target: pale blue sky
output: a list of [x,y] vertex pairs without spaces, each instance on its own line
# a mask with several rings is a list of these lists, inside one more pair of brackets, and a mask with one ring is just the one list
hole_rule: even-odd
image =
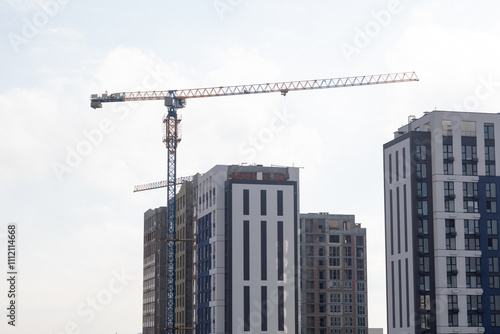
[[[174,89],[335,77],[416,70],[421,82],[291,93],[285,98],[275,94],[190,100],[182,114],[183,137],[178,154],[178,176],[207,171],[216,164],[235,163],[289,164],[301,167],[301,212],[355,213],[357,221],[368,229],[369,327],[385,327],[385,282],[383,233],[382,146],[409,117],[435,109],[498,112],[500,90],[499,3],[495,1],[337,1],[274,1],[218,0],[172,2],[152,1],[145,2],[42,0],[2,0],[0,8],[0,249],[4,249],[7,224],[14,222],[19,225],[19,315],[17,333],[64,333],[75,327],[83,333],[114,333],[135,334],[141,331],[142,307],[142,242],[143,212],[166,203],[164,190],[132,194],[133,185],[166,179],[165,149],[162,144],[162,116],[165,111],[162,102],[110,105],[96,111],[89,107],[89,94],[144,89]],[[275,126],[285,109],[290,117],[285,127]],[[5,302],[6,282],[0,281],[1,304]],[[15,333],[3,320],[0,332]],[[5,268],[5,250],[0,250],[0,268]]]

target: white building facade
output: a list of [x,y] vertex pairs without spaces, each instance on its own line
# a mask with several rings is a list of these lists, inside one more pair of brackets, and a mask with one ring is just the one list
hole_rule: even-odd
[[299,177],[298,168],[284,167],[240,166],[218,165],[198,177],[195,192],[197,199],[196,220],[196,313],[196,333],[299,333],[299,296],[298,263]]
[[495,139],[500,137],[500,114],[462,112],[433,111],[418,119],[411,118],[408,124],[398,129],[393,140],[384,145],[384,176],[388,333],[500,333],[500,273],[499,269],[497,190],[500,172],[495,158],[500,153]]

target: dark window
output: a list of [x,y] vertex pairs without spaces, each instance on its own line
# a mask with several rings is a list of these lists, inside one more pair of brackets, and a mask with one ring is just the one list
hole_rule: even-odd
[[248,189],[244,189],[243,192],[243,214],[245,215],[249,215],[249,191]]
[[249,221],[244,220],[243,235],[243,250],[244,254],[243,256],[244,264],[243,262],[244,276],[244,280],[249,280],[250,258],[250,240]]
[[406,178],[406,151],[404,147],[402,150],[403,167],[403,178]]
[[329,235],[329,242],[332,243],[340,243],[340,236],[338,235]]
[[277,242],[278,270],[278,280],[282,281],[283,279],[283,273],[284,269],[283,267],[284,263],[283,252],[284,252],[283,245],[283,221],[278,221],[277,228],[278,229],[277,234]]
[[399,179],[399,151],[396,151],[396,157],[395,155],[396,164],[395,168],[396,172],[396,181],[400,180]]
[[266,221],[261,221],[261,280],[267,280],[267,225]]
[[260,191],[261,209],[261,215],[266,215],[267,213],[267,211],[266,190],[262,190]]
[[392,183],[392,156],[393,155],[389,154],[389,183]]
[[284,331],[284,287],[282,286],[278,286],[278,330],[280,331]]
[[244,302],[243,300],[244,308],[244,331],[250,331],[250,287],[248,286],[244,286]]
[[261,289],[261,320],[262,318],[261,329],[263,331],[267,331],[267,286],[262,286]]
[[279,216],[283,216],[283,192],[282,190],[278,190],[277,193],[277,215]]

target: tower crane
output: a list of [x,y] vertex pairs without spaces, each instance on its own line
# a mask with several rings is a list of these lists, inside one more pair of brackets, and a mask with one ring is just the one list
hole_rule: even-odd
[[178,126],[180,122],[177,114],[177,110],[185,107],[187,99],[209,97],[267,93],[280,92],[283,96],[292,91],[333,88],[372,85],[415,81],[419,80],[415,72],[400,72],[396,73],[310,80],[243,85],[174,90],[154,91],[122,92],[102,95],[91,94],[91,108],[102,108],[102,103],[115,102],[162,100],[169,111],[163,121],[166,125],[166,133],[164,141],[168,152],[167,163],[167,180],[145,185],[143,190],[167,187],[167,245],[166,249],[167,255],[167,274],[166,321],[165,328],[167,333],[174,333],[175,329],[175,248],[176,236],[175,225],[176,203],[175,199],[177,182],[176,175],[176,151],[180,139]]

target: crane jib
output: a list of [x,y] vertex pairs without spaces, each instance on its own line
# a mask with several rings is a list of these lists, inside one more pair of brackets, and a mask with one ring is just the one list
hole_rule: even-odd
[[214,87],[189,89],[158,91],[154,91],[122,92],[109,94],[105,93],[101,95],[95,94],[91,94],[91,108],[100,108],[102,103],[147,100],[163,100],[166,98],[172,98],[176,100],[184,100],[190,98],[195,98],[238,95],[279,92],[283,94],[293,91],[331,88],[392,83],[400,82],[419,81],[415,72],[401,72],[397,73],[346,77],[326,79],[320,79],[296,81],[258,84]]

